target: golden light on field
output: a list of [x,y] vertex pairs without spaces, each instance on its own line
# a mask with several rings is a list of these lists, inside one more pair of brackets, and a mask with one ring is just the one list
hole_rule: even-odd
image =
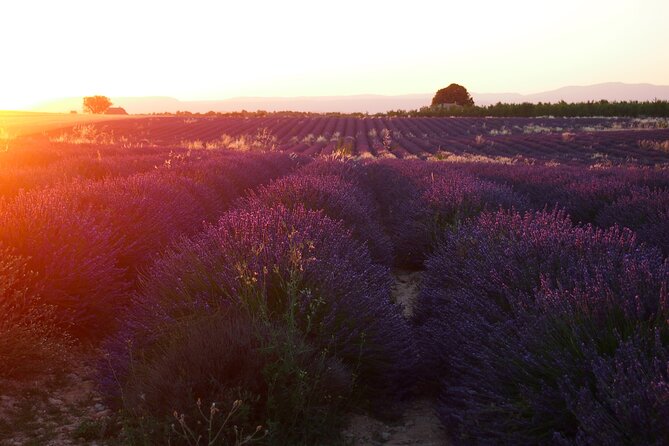
[[0,30],[3,54],[0,72],[0,109],[25,108],[44,99],[100,94],[111,96],[172,96],[181,99],[218,99],[237,96],[296,96],[374,93],[391,94],[430,92],[452,81],[464,83],[470,91],[527,93],[569,85],[580,85],[613,81],[669,84],[669,54],[664,47],[669,40],[669,3],[665,0],[639,0],[538,2],[529,0],[452,2],[435,1],[391,2],[346,0],[327,4],[302,0],[229,2],[195,1],[191,3],[123,0],[110,3],[69,0],[58,2],[29,0],[3,3]]

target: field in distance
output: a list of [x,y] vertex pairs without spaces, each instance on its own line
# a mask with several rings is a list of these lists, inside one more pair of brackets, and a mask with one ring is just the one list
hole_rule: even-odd
[[33,134],[78,125],[128,119],[130,117],[126,115],[109,115],[77,114],[27,112],[23,111],[0,111],[0,139],[7,139],[19,136]]
[[244,151],[278,151],[318,157],[353,158],[405,158],[460,160],[527,160],[545,163],[600,165],[638,164],[643,165],[663,165],[669,163],[669,121],[665,118],[524,118],[339,116],[314,115],[294,116],[270,114],[265,116],[197,116],[139,117],[115,121],[107,121],[50,132],[51,137],[64,141],[114,144],[119,142],[136,147],[167,147],[193,149],[230,149]]

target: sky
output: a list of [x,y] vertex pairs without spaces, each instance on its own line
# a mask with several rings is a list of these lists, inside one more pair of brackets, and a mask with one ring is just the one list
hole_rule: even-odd
[[340,0],[326,3],[312,0],[177,1],[5,0],[0,4],[0,109],[22,109],[44,100],[100,94],[108,96],[169,96],[184,100],[223,99],[242,96],[302,96],[429,93],[455,82],[463,85],[472,93],[512,92],[526,94],[567,86],[614,82],[669,84],[669,0],[576,0],[546,1],[528,0],[392,1]]

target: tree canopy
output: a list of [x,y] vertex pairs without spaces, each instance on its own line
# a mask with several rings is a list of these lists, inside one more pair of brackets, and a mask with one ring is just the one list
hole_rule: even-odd
[[433,99],[431,105],[434,106],[444,104],[452,104],[454,103],[461,106],[473,106],[474,102],[466,88],[458,84],[452,83],[448,87],[438,90]]
[[98,95],[94,96],[88,96],[83,98],[83,108],[85,112],[89,113],[98,114],[102,114],[110,108],[112,104],[111,100],[105,96]]

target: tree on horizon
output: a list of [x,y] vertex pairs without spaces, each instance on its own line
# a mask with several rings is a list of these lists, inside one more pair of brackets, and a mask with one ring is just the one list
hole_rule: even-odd
[[108,110],[112,106],[112,102],[108,97],[100,95],[93,96],[88,96],[83,98],[83,108],[85,112],[95,114],[101,114]]
[[456,104],[462,106],[474,106],[474,102],[466,88],[458,84],[452,83],[448,87],[438,90],[432,100],[432,106],[436,106],[444,104]]

